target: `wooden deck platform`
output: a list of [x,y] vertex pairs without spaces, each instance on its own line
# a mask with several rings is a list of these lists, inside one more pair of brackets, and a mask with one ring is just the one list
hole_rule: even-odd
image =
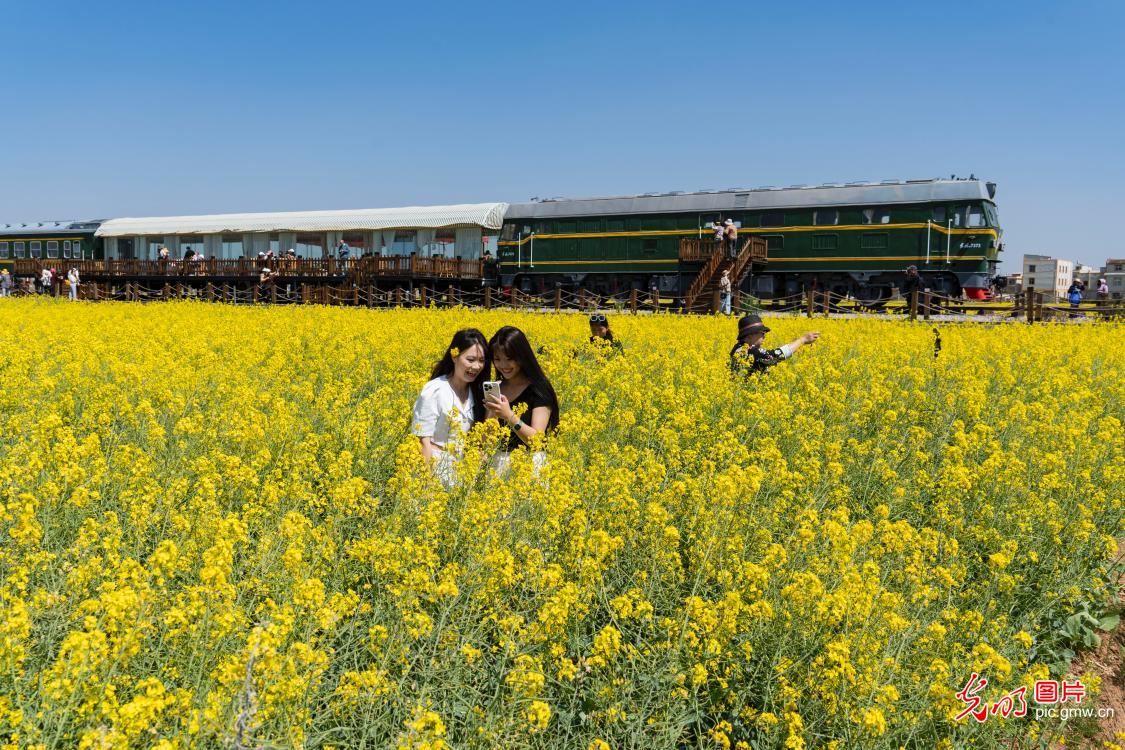
[[77,268],[83,280],[143,279],[186,280],[192,279],[241,280],[256,281],[263,269],[269,268],[278,280],[307,281],[322,279],[365,284],[378,280],[483,279],[484,261],[452,258],[405,256],[351,258],[345,261],[334,257],[311,259],[276,258],[271,260],[245,259],[229,260],[212,258],[203,261],[22,259],[13,260],[12,273],[17,276],[38,276],[44,268],[55,268],[61,276],[71,268]]

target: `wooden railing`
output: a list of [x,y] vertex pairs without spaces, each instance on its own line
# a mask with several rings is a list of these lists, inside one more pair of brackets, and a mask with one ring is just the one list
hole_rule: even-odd
[[711,281],[719,267],[723,262],[727,254],[721,243],[716,245],[712,242],[713,249],[710,257],[694,279],[685,295],[685,306],[690,310],[694,304],[696,299]]
[[704,262],[710,259],[717,248],[721,247],[721,243],[716,242],[713,238],[685,238],[680,240],[679,249],[679,260],[687,262]]
[[483,277],[483,260],[409,256],[388,256],[384,257],[362,257],[343,260],[333,257],[320,258],[226,259],[213,258],[201,261],[175,260],[88,260],[18,259],[13,261],[12,272],[18,276],[39,275],[44,268],[54,268],[61,276],[71,268],[77,268],[81,277],[180,277],[184,276],[257,277],[267,267],[280,278],[337,277],[367,278],[382,277],[461,278],[478,279]]
[[768,263],[768,244],[766,240],[758,237],[750,237],[745,242],[731,269],[731,279],[736,283],[741,281],[748,266],[753,263]]

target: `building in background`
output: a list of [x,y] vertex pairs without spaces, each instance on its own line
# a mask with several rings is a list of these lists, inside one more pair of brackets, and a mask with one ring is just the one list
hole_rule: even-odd
[[1125,259],[1108,259],[1102,275],[1107,281],[1111,299],[1120,299],[1125,298]]
[[1002,290],[1004,294],[1015,294],[1023,291],[1024,280],[1022,273],[1013,273],[1007,275],[1007,286]]
[[172,258],[181,258],[189,251],[222,260],[252,258],[272,250],[276,256],[293,248],[300,258],[319,258],[333,255],[340,240],[348,245],[351,258],[367,255],[437,257],[480,259],[484,248],[497,255],[496,239],[508,205],[504,203],[465,204],[461,205],[349,210],[112,219],[101,224],[96,233],[104,242],[105,259],[156,260],[160,246],[167,247]]
[[1023,261],[1023,274],[1024,288],[1050,294],[1057,298],[1064,298],[1068,288],[1073,280],[1074,265],[1072,261],[1054,258],[1046,255],[1025,254]]

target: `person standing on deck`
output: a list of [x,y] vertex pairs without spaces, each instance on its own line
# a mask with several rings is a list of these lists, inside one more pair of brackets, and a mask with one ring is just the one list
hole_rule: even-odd
[[727,250],[729,256],[732,260],[736,258],[738,253],[738,229],[735,225],[732,219],[728,218],[725,223],[724,235],[728,244]]

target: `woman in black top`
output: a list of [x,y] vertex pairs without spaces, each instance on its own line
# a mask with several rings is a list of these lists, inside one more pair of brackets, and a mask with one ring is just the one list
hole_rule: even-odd
[[[511,431],[505,450],[509,452],[529,442],[536,435],[552,432],[559,424],[559,406],[556,394],[538,362],[529,342],[521,329],[505,325],[489,341],[489,349],[492,354],[492,362],[501,380],[500,396],[487,396],[485,403],[488,417],[495,418],[507,425]],[[527,408],[520,417],[515,412],[515,408],[526,403]]]

